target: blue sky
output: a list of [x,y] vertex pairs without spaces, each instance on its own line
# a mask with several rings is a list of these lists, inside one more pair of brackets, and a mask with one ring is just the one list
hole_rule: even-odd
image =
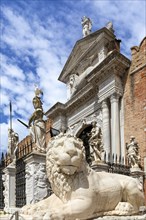
[[58,0],[0,0],[0,17],[1,21],[0,30],[0,59],[1,63],[0,70],[0,106],[0,151],[6,151],[7,147],[7,139],[9,123],[9,102],[11,99],[13,114],[13,129],[19,134],[20,140],[30,133],[26,128],[17,121],[17,117],[27,123],[33,111],[32,100],[34,93],[34,84],[38,84],[43,91],[43,106],[45,112],[58,101],[65,103],[67,99],[66,96],[66,89],[65,85],[57,80],[66,61],[76,41],[82,38],[81,18],[85,15],[91,19],[93,24],[92,31],[93,32],[105,26],[108,21],[112,21],[115,29],[115,34],[117,38],[122,40],[121,47],[121,52],[130,59],[130,48],[140,44],[141,40],[146,36],[146,0]]

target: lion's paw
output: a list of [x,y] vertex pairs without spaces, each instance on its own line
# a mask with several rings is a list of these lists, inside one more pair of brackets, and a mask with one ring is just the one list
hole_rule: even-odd
[[119,202],[115,209],[115,210],[118,215],[130,215],[134,213],[134,208],[130,203],[126,202]]
[[53,210],[49,212],[48,212],[44,215],[43,220],[65,220],[65,219],[64,215],[63,217],[60,209],[60,211],[58,210]]
[[32,220],[38,220],[43,219],[43,217],[45,213],[42,211],[38,211],[40,212],[36,212],[34,215],[33,213]]
[[104,215],[109,216],[107,215],[111,216],[113,215],[122,216],[122,215],[125,216],[135,214],[134,208],[133,207],[130,203],[126,202],[119,202],[117,206],[116,206],[114,210],[110,211],[104,212]]

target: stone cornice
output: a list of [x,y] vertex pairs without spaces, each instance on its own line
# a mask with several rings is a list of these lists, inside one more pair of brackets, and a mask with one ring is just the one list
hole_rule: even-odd
[[131,73],[130,71],[130,75],[131,75],[141,70],[146,67],[146,64],[145,64],[141,66],[136,69],[134,69]]
[[57,115],[59,110],[61,112],[65,111],[65,104],[58,102],[50,108],[45,114],[48,118],[49,115],[49,117],[53,115],[54,115],[54,114],[57,110]]
[[93,69],[87,77],[86,77],[88,82],[89,82],[93,81],[97,83],[98,82],[104,77],[105,77],[105,74],[108,74],[111,69],[114,74],[121,75],[130,67],[131,61],[123,55],[117,51],[115,50],[107,56],[104,60]]
[[97,90],[90,84],[88,82],[88,84],[75,94],[66,104],[66,112],[69,112],[82,105],[82,103],[85,103],[88,99],[92,98],[96,93],[97,95]]
[[89,82],[88,84],[75,94],[69,101],[64,104],[60,103],[59,102],[55,104],[52,108],[48,110],[45,114],[48,117],[53,118],[60,115],[60,114],[65,115],[68,113],[71,113],[69,112],[74,111],[74,109],[80,106],[91,98],[96,94],[97,94],[97,89],[93,88],[93,87]]

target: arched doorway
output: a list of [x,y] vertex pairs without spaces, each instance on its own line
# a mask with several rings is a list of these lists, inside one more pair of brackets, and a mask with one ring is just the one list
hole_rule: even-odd
[[83,142],[85,149],[86,162],[87,161],[90,165],[91,161],[90,151],[89,142],[90,134],[92,127],[92,125],[87,126],[89,127],[84,128],[84,130],[82,130],[80,134],[79,133],[78,138],[80,138]]

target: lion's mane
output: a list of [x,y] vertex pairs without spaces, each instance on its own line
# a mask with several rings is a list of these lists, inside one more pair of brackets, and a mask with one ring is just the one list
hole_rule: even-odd
[[52,189],[56,196],[58,196],[62,201],[66,202],[70,197],[72,186],[72,182],[75,177],[76,174],[77,176],[77,173],[72,174],[74,175],[69,176],[66,174],[62,173],[62,172],[59,167],[55,158],[56,156],[55,152],[54,151],[55,147],[56,149],[58,148],[68,139],[77,146],[81,149],[82,157],[82,163],[85,162],[85,149],[84,149],[82,140],[73,136],[65,134],[61,134],[63,135],[59,135],[51,139],[52,140],[48,143],[46,157],[46,163],[47,175],[51,185]]

